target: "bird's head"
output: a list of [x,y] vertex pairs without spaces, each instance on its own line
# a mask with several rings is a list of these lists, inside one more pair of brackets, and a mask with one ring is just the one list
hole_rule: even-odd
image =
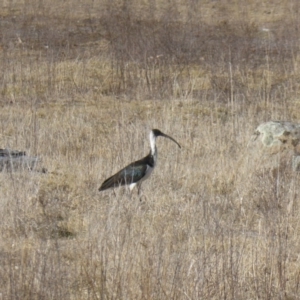
[[151,133],[150,134],[150,140],[152,135],[154,139],[159,136],[161,136],[167,138],[171,140],[179,146],[179,148],[181,148],[180,144],[174,139],[166,134],[165,134],[159,130],[157,129],[152,129]]

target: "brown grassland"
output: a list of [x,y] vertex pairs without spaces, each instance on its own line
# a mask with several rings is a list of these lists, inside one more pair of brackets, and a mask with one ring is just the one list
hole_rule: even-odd
[[[280,163],[275,171],[262,167],[258,156],[247,150],[255,128],[262,122],[270,120],[298,121],[300,117],[300,39],[300,2],[296,0],[248,0],[178,0],[174,1],[152,0],[133,1],[123,0],[1,0],[0,5],[0,148],[19,149],[40,157],[49,173],[22,171],[0,172],[0,299],[260,299],[300,299],[300,234],[299,175]],[[97,192],[102,181],[125,165],[146,155],[149,150],[148,133],[153,128],[157,128],[175,138],[182,146],[181,150],[167,139],[158,139],[158,165],[150,178],[142,186],[143,197],[140,203],[135,191],[131,196],[125,188]]]

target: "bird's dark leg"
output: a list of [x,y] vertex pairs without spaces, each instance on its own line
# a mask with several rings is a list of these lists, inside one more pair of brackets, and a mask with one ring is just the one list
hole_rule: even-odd
[[140,193],[141,195],[141,187],[142,183],[139,183],[138,186],[138,195],[140,202],[142,201],[141,198]]
[[129,189],[129,197],[131,201],[132,199],[132,195],[133,197],[132,193],[133,195],[132,190]]

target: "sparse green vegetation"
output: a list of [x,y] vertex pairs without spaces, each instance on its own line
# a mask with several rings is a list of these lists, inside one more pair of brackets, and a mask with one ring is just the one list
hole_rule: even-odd
[[[8,1],[0,3],[0,140],[0,147],[22,150],[42,158],[48,173],[22,172],[0,173],[0,299],[290,299],[300,299],[300,266],[298,250],[300,238],[299,174],[280,161],[275,169],[264,168],[255,152],[249,150],[250,137],[259,123],[269,120],[288,120],[297,122],[300,116],[299,25],[299,1],[200,1],[128,1],[56,0]],[[148,135],[150,128],[158,128],[174,137],[183,147],[179,150],[166,140],[158,140],[158,165],[151,178],[143,186],[143,201],[121,189],[99,193],[98,188],[104,179],[130,162],[149,152]]]

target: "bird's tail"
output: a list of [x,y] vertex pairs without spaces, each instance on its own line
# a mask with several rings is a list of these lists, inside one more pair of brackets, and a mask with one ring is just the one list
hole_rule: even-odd
[[119,184],[121,183],[117,182],[115,176],[111,176],[111,177],[105,180],[99,188],[98,190],[101,191],[114,187],[121,185]]

